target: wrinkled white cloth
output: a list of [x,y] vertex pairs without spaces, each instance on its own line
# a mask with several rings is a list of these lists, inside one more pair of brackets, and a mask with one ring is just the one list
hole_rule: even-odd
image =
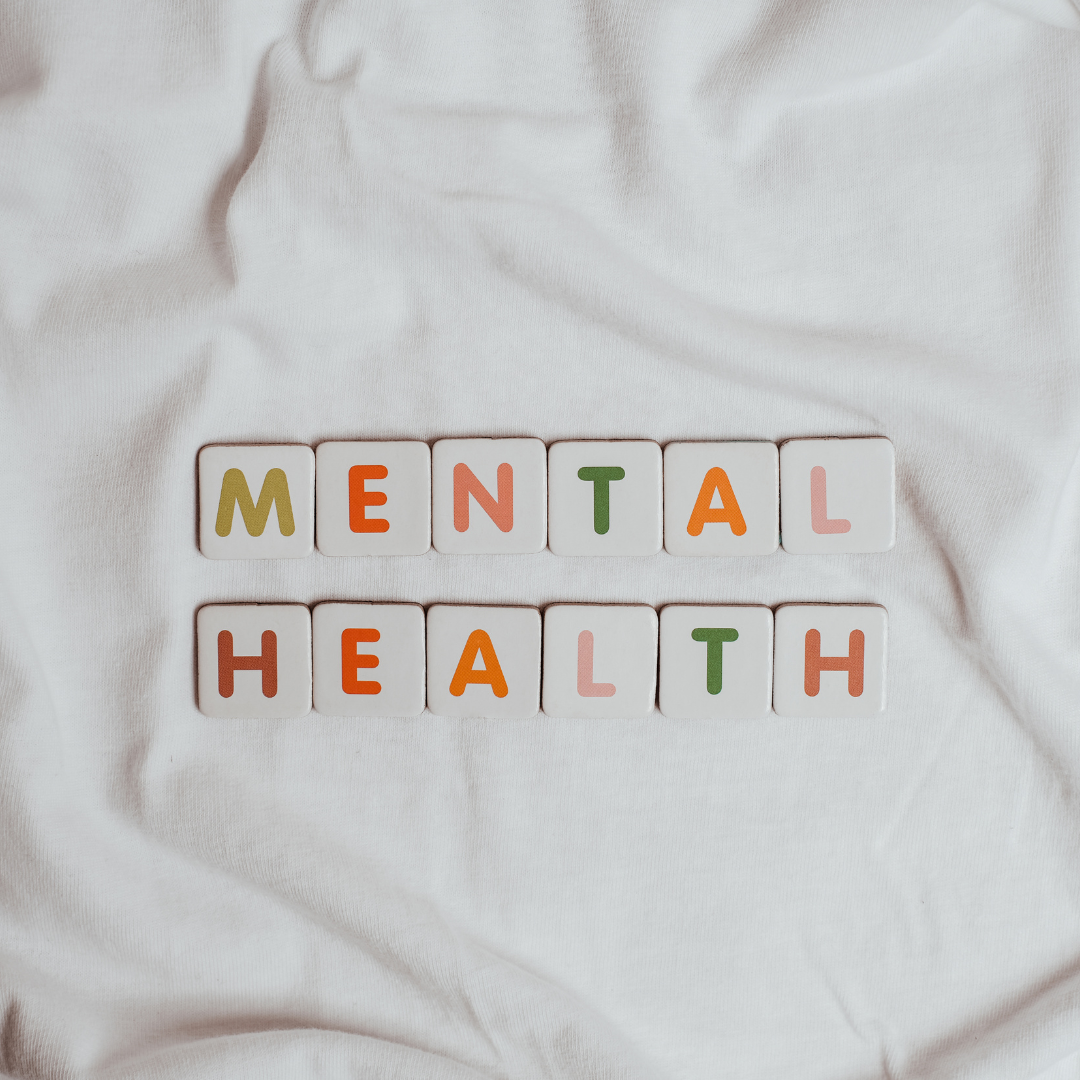
[[[1080,17],[1067,0],[860,2],[856,0],[184,0],[6,0],[0,7],[0,977],[0,1068],[7,1077],[111,1080],[312,1077],[900,1080],[1080,1078],[1080,374],[1078,354]],[[834,434],[889,435],[898,453],[898,545],[884,556],[576,560],[553,555],[209,562],[195,544],[195,454],[204,443],[485,435],[561,438],[770,439]],[[468,603],[877,601],[890,609],[889,708],[882,720],[744,722],[389,719],[207,720],[194,703],[194,611],[205,602],[331,599]]]

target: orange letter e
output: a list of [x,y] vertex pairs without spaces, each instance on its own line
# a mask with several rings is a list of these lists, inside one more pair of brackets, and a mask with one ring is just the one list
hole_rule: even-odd
[[370,680],[360,680],[358,676],[360,668],[376,668],[379,664],[379,657],[373,654],[362,654],[357,652],[357,645],[362,642],[374,642],[380,640],[380,632],[373,628],[348,628],[342,631],[341,639],[342,675],[342,691],[347,694],[380,694],[382,687],[378,681]]

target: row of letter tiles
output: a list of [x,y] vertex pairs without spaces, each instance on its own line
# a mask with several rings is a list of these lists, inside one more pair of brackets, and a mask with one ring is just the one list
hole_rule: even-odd
[[751,719],[774,712],[787,717],[872,717],[884,710],[887,614],[881,606],[787,604],[773,612],[768,606],[666,606],[660,613],[646,605],[553,604],[542,616],[537,608],[434,605],[426,613],[420,605],[327,602],[310,609],[300,604],[206,605],[197,616],[199,708],[206,716],[226,718],[296,718],[315,710],[333,716],[418,716],[426,707],[442,716],[514,719],[536,716],[541,705],[548,716],[575,718],[634,718],[651,714],[657,695],[657,658],[659,645],[659,710],[667,717],[689,719]]
[[537,438],[439,440],[431,450],[425,442],[325,442],[314,452],[305,445],[209,446],[199,451],[200,549],[211,559],[303,558],[312,553],[317,525],[319,551],[328,556],[419,555],[430,549],[452,554],[534,553],[548,546],[554,554],[570,556],[650,556],[662,549],[679,556],[767,555],[778,548],[782,490],[783,547],[795,554],[879,552],[892,548],[895,532],[894,451],[888,438],[793,439],[778,447],[772,442],[671,443],[663,450],[653,441],[559,442],[549,448]]

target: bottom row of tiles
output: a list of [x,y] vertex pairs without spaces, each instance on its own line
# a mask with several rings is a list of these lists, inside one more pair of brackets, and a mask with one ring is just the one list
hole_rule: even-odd
[[425,611],[420,605],[327,602],[310,609],[300,604],[205,605],[197,618],[199,708],[206,716],[228,718],[296,718],[311,711],[340,716],[415,716],[427,707],[436,714],[456,717],[529,718],[542,708],[549,716],[575,718],[628,718],[649,715],[656,701],[659,646],[659,711],[671,718],[729,719],[762,717],[771,711],[789,717],[870,717],[884,710],[887,614],[880,605],[783,605],[774,612],[767,606],[666,606],[659,614],[647,605],[552,605],[542,615],[537,608],[436,605]]

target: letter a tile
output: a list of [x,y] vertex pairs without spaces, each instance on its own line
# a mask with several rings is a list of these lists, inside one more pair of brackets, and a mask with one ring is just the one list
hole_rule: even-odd
[[200,712],[214,718],[298,718],[310,712],[312,702],[311,617],[307,606],[295,604],[244,604],[236,605],[205,605],[197,613],[198,690]]
[[664,482],[665,548],[670,554],[684,556],[728,556],[772,554],[778,547],[779,517],[779,468],[777,446],[770,442],[669,443],[664,452]]
[[308,445],[218,445],[201,448],[198,459],[199,473],[200,551],[209,559],[247,559],[304,558],[313,552],[315,457]]
[[874,717],[885,710],[887,611],[879,605],[828,605],[790,604],[779,607],[775,616],[775,647],[774,708],[777,715],[789,717]]
[[453,554],[535,553],[543,550],[547,542],[546,447],[542,440],[529,438],[512,439],[443,439],[432,447],[432,542],[438,552]]
[[782,543],[785,551],[796,554],[866,553],[888,551],[895,541],[895,508],[894,451],[891,441],[882,437],[860,438],[800,439],[786,441],[780,449]]
[[536,608],[433,605],[427,615],[428,706],[431,712],[441,716],[518,719],[533,717],[539,710],[541,629],[540,613]]

